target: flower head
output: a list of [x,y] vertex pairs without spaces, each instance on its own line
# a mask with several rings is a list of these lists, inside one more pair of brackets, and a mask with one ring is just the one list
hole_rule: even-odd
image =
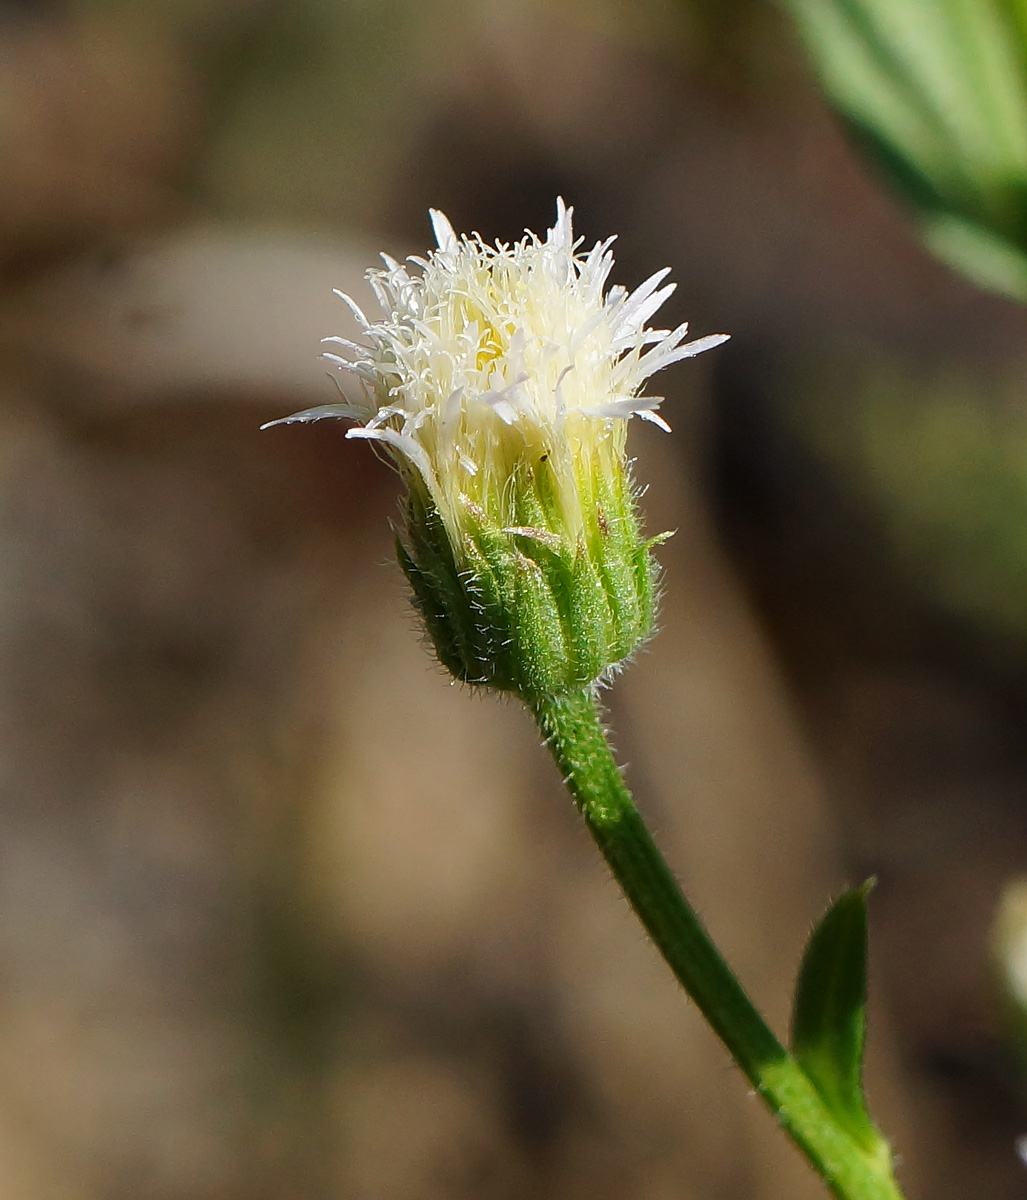
[[[513,245],[488,245],[477,235],[458,238],[442,212],[431,213],[438,248],[404,266],[383,254],[384,268],[367,273],[384,318],[373,323],[344,295],[363,329],[366,343],[330,337],[343,351],[325,356],[363,383],[364,402],[327,405],[283,419],[286,423],[342,415],[358,422],[346,435],[383,443],[409,485],[408,539],[400,556],[444,661],[463,678],[529,691],[564,679],[592,681],[631,651],[651,628],[653,573],[646,544],[640,539],[624,448],[627,420],[636,415],[669,429],[658,410],[662,397],[642,395],[652,373],[723,342],[726,334],[686,342],[687,324],[672,330],[654,330],[646,324],[675,288],[662,269],[632,292],[616,285],[604,291],[613,262],[611,237],[582,255],[572,233],[572,211],[558,200],[556,221],[544,240],[531,233]],[[480,639],[464,633],[439,639],[437,609],[454,607],[438,595],[442,575],[451,575],[466,594],[470,614],[490,609],[489,654],[524,656],[523,628],[538,621],[515,612],[537,585],[552,598],[548,638],[561,643],[562,669],[552,672],[500,670],[482,663]],[[591,621],[592,650],[578,645],[577,624]],[[584,600],[586,575],[595,594],[575,617]]]

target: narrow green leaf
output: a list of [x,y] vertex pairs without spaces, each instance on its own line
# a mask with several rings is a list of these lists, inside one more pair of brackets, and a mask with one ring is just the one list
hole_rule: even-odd
[[867,1152],[878,1153],[883,1140],[872,1125],[865,1106],[862,1083],[862,1067],[866,1015],[866,898],[875,881],[871,880],[859,888],[848,891],[833,904],[814,931],[804,954],[797,982],[792,1021],[792,1053],[841,1127]]
[[979,286],[1022,303],[1027,303],[1027,254],[1010,241],[974,222],[944,214],[923,221],[923,237],[927,246],[935,255]]
[[1027,254],[1027,0],[784,0],[811,54],[829,98],[859,145],[919,216],[929,248],[979,284],[1024,300],[1017,254]]

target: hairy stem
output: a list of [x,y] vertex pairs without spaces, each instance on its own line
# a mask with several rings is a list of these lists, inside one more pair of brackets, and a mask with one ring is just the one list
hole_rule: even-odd
[[890,1155],[868,1155],[839,1127],[806,1074],[784,1048],[753,1005],[681,891],[636,808],[610,750],[592,691],[586,689],[534,700],[530,706],[590,832],[621,888],[667,963],[772,1113],[839,1200],[903,1200],[892,1173]]

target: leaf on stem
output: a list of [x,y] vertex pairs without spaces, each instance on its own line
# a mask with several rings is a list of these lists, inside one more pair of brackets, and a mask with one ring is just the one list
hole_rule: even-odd
[[792,1052],[837,1123],[865,1152],[880,1154],[884,1143],[867,1114],[862,1083],[862,1067],[866,1020],[866,963],[867,941],[866,898],[875,881],[870,880],[860,887],[846,892],[830,908],[812,934],[804,954],[797,981],[792,1020]]

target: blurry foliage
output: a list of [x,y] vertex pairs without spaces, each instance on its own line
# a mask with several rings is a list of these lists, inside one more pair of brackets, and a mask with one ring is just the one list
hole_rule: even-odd
[[[213,6],[196,0],[171,0],[156,12],[149,0],[75,0],[71,8],[81,23],[151,27],[184,46],[203,67],[207,126],[190,179],[193,202],[222,218],[279,223],[310,230],[347,228],[382,233],[396,210],[395,195],[423,182],[423,158],[437,121],[450,111],[466,114],[486,129],[493,109],[504,115],[516,92],[517,58],[527,50],[539,63],[560,62],[553,81],[556,95],[581,73],[581,64],[567,59],[567,50],[576,44],[586,56],[596,41],[681,63],[704,52],[712,36],[705,14],[716,6],[682,5],[673,0],[575,0],[553,9],[538,0],[430,0],[295,0],[291,3],[233,0]],[[495,137],[461,146],[461,172],[476,162],[484,172],[508,151]],[[758,0],[734,0],[728,8],[753,9]],[[541,27],[549,34],[541,46],[536,33]],[[509,140],[516,142],[520,130],[508,128]]]
[[854,390],[840,404],[823,399],[831,390],[825,376],[816,371],[816,383],[800,383],[795,391],[802,396],[796,416],[807,440],[879,518],[891,547],[919,585],[953,611],[1006,635],[1027,638],[1027,412],[1023,405],[1020,373],[1001,380],[979,379],[945,364],[917,374],[911,367],[877,362],[853,370]]
[[185,46],[202,71],[207,127],[190,180],[196,202],[220,216],[319,228],[367,222],[382,178],[400,169],[415,125],[409,115],[419,92],[442,85],[443,47],[451,31],[456,3],[443,0],[424,5],[402,0],[298,0],[290,4],[235,0],[215,5],[179,0],[155,8],[143,0],[77,0],[77,16],[87,23],[116,17],[123,24],[157,25],[169,39]]
[[222,216],[286,221],[310,228],[345,225],[376,226],[375,202],[383,181],[399,178],[417,129],[418,96],[440,87],[445,42],[454,22],[453,5],[445,1],[421,6],[405,0],[329,2],[325,0],[305,0],[299,3],[273,6],[266,15],[241,27],[223,53],[212,137],[197,181],[200,198]]
[[[927,247],[974,282],[1027,304],[1027,5],[1021,0],[787,0],[829,97],[850,133],[916,215]],[[846,404],[802,404],[801,420],[809,437],[880,515],[891,545],[919,584],[953,611],[1004,634],[1027,638],[1027,416],[1020,363],[981,375],[940,359],[930,371],[878,362],[855,370]]]
[[788,0],[829,96],[854,135],[919,216],[926,242],[939,256],[974,280],[1021,301],[1027,301],[1027,5],[1021,0]]
[[992,931],[992,961],[1001,1012],[1004,1018],[1007,1036],[1014,1051],[1021,1089],[1027,1093],[1027,879],[1021,876],[1011,879],[1003,889]]

